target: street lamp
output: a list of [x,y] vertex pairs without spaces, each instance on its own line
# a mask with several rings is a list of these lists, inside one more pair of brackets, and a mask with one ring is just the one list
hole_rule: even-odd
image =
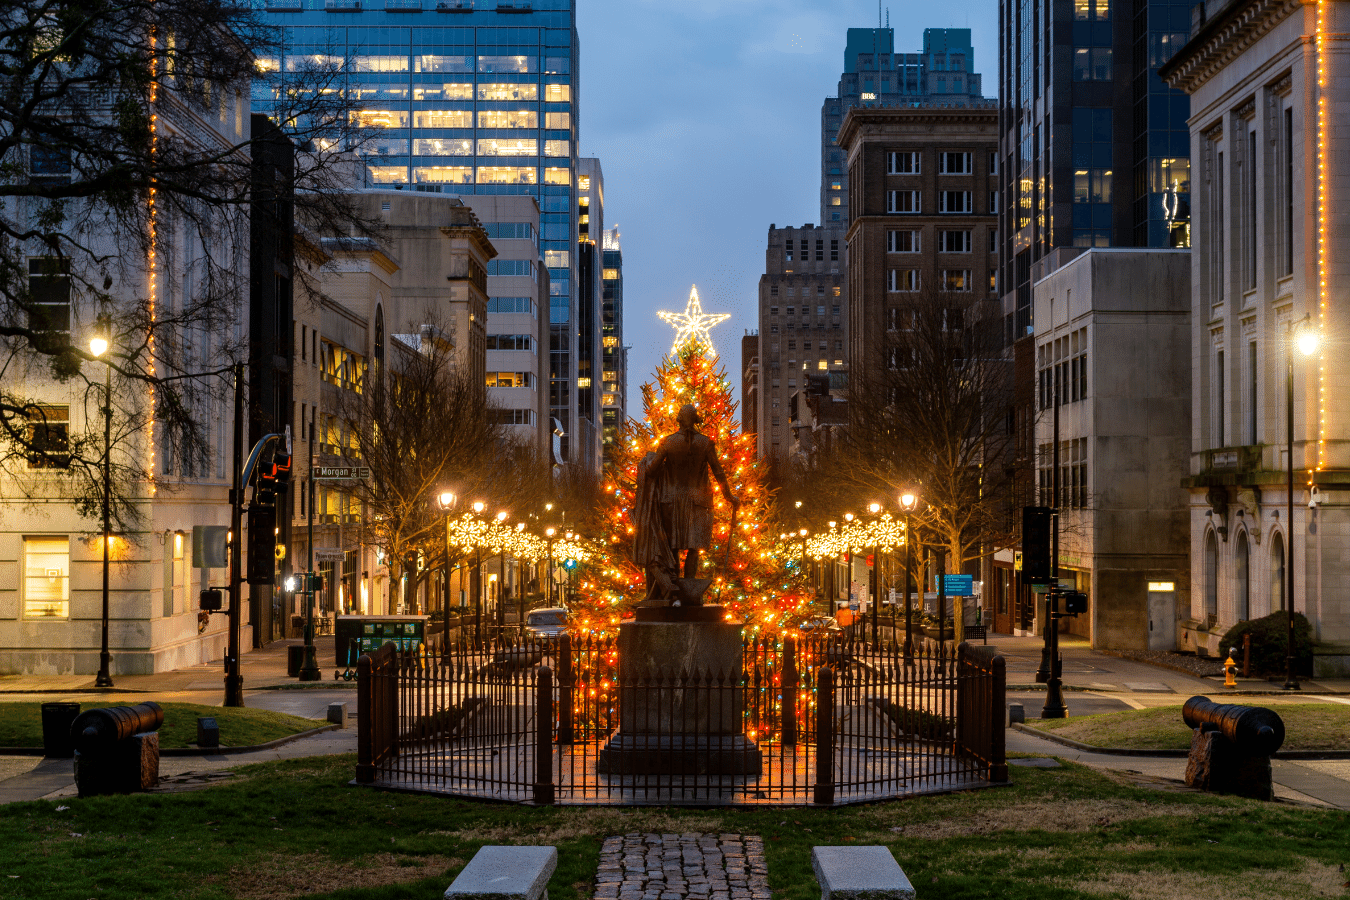
[[[477,643],[481,646],[483,637],[482,611],[483,613],[481,542],[475,542],[475,563],[472,584],[475,608],[475,634]],[[480,517],[485,507],[485,503],[481,501],[475,501],[472,506],[475,515]]]
[[[545,601],[547,606],[553,607],[554,581],[553,552],[553,541],[556,534],[556,529],[549,525],[545,530],[548,547],[548,572]],[[551,508],[551,504],[547,505]]]
[[917,503],[917,496],[912,492],[904,492],[898,499],[905,516],[905,545],[906,549],[905,568],[905,632],[904,655],[907,664],[912,664],[913,641],[912,630],[911,581],[912,555],[912,539],[911,514]]
[[[505,609],[503,601],[505,584],[504,575],[506,548],[504,545],[499,552],[499,573],[496,602],[496,619],[500,630],[505,628]],[[496,515],[498,530],[505,529],[504,523],[510,514],[503,510]]]
[[110,675],[109,624],[110,615],[109,562],[111,533],[110,522],[110,494],[111,490],[110,467],[111,399],[110,318],[106,315],[99,315],[96,330],[90,341],[90,350],[93,356],[102,358],[105,363],[105,387],[102,407],[104,431],[104,449],[102,461],[102,599],[100,664],[95,683],[95,687],[113,687],[113,681]]
[[1295,671],[1294,573],[1294,537],[1293,530],[1294,486],[1293,427],[1294,399],[1293,377],[1294,345],[1305,356],[1310,356],[1316,352],[1320,341],[1317,331],[1309,326],[1312,315],[1305,315],[1300,321],[1288,325],[1290,346],[1287,350],[1287,390],[1286,403],[1288,467],[1287,478],[1287,510],[1289,537],[1287,543],[1287,598],[1286,602],[1287,620],[1287,646],[1285,690],[1299,690],[1300,686]]
[[448,620],[450,589],[450,531],[449,526],[451,514],[458,501],[457,495],[452,490],[442,490],[437,497],[438,506],[444,512],[444,556],[443,585],[443,613],[446,617],[448,626]]
[[[879,560],[880,553],[879,546],[879,529],[873,527],[871,530],[873,539],[872,546],[871,586],[873,594],[871,601],[872,641],[875,647],[879,645],[879,627],[878,610],[881,593],[881,586]],[[881,512],[881,503],[873,502],[868,505],[868,512],[875,517]]]

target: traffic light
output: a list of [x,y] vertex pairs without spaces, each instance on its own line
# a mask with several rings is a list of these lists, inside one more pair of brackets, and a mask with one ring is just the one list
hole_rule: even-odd
[[279,493],[286,493],[289,489],[293,470],[292,466],[293,460],[292,454],[279,449],[273,456],[273,473],[275,477],[275,490]]
[[1029,507],[1023,507],[1022,534],[1022,570],[1025,581],[1030,584],[1049,584],[1051,572],[1051,509],[1047,507]]
[[1074,615],[1082,614],[1087,612],[1087,594],[1077,591],[1066,591],[1061,594],[1063,602],[1063,614]]
[[274,581],[275,566],[276,526],[276,508],[255,502],[247,509],[248,527],[247,583],[257,585],[271,585]]
[[275,464],[271,462],[264,463],[260,462],[257,466],[256,471],[255,491],[252,506],[274,507],[276,502],[277,484],[277,472]]

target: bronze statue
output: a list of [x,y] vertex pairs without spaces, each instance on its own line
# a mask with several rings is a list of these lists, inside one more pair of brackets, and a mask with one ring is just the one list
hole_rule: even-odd
[[[692,404],[685,404],[678,413],[679,431],[666,437],[655,452],[647,454],[638,467],[634,559],[646,572],[647,594],[642,605],[697,605],[709,582],[697,579],[700,549],[711,547],[713,523],[713,496],[709,475],[710,471],[735,511],[740,503],[732,493],[712,440],[694,428],[702,420]],[[681,578],[679,552],[685,551]]]

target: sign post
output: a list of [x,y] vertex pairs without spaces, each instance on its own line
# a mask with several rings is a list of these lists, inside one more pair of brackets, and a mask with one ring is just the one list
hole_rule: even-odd
[[315,576],[315,560],[323,558],[325,552],[336,552],[338,562],[343,558],[341,549],[316,550],[314,546],[314,523],[315,483],[320,480],[333,481],[366,480],[372,475],[369,467],[341,466],[315,466],[311,457],[308,512],[307,521],[309,557],[305,581],[306,612],[304,661],[298,677],[302,681],[318,681],[321,677],[316,657],[314,622],[315,593],[318,580]]

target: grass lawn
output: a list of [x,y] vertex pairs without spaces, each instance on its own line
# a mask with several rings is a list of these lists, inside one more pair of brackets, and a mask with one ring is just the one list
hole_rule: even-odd
[[[1055,720],[1028,719],[1027,725],[1097,747],[1137,749],[1190,749],[1192,733],[1182,720],[1182,706],[1176,705],[1124,711]],[[1350,750],[1350,705],[1322,703],[1268,704],[1284,721],[1286,735],[1281,749],[1304,751]],[[1243,705],[1263,705],[1258,702]]]
[[488,843],[555,845],[560,864],[547,889],[552,900],[589,898],[604,836],[632,832],[756,833],[764,838],[774,900],[816,900],[821,893],[809,866],[812,845],[883,844],[892,849],[924,900],[984,898],[1015,900],[1158,900],[1164,898],[1275,900],[1347,896],[1343,864],[1350,863],[1350,813],[1208,795],[1068,764],[1056,769],[1013,768],[1011,787],[842,809],[681,810],[664,808],[526,808],[349,787],[353,756],[299,759],[240,768],[235,779],[198,792],[33,802],[0,807],[0,895],[15,900],[186,898],[257,900],[302,896],[316,900],[385,900],[438,897],[479,847]]
[[[160,732],[160,748],[186,748],[196,742],[198,716],[214,716],[219,727],[221,743],[226,746],[252,746],[318,727],[325,723],[281,713],[245,708],[227,708],[180,702],[162,702],[165,720]],[[41,702],[0,702],[0,747],[42,747]],[[115,706],[134,705],[144,701],[136,698],[117,698],[95,702],[81,702],[81,710]]]

